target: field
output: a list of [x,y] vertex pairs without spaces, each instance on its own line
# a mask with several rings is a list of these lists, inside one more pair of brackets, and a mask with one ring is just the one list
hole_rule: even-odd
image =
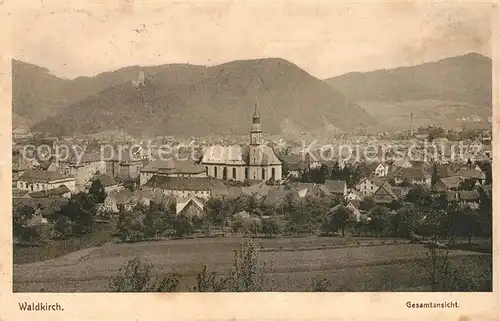
[[[308,237],[296,238],[258,239],[257,244],[259,261],[266,264],[266,291],[310,291],[312,279],[318,275],[330,279],[332,291],[398,291],[425,290],[424,271],[420,261],[426,257],[427,249],[421,244],[404,244],[399,240],[375,240],[364,238],[329,238]],[[118,269],[135,257],[140,257],[153,264],[155,275],[162,275],[169,272],[176,272],[182,275],[181,290],[186,290],[194,285],[197,272],[206,264],[210,270],[220,273],[227,272],[233,260],[234,251],[240,244],[242,240],[236,237],[220,238],[169,240],[152,242],[130,243],[108,243],[102,246],[84,249],[57,258],[39,262],[14,265],[14,291],[23,292],[71,292],[106,291],[110,277],[116,274]],[[470,271],[483,270],[491,263],[491,256],[469,251],[453,250],[452,255],[452,262],[468,265]]]

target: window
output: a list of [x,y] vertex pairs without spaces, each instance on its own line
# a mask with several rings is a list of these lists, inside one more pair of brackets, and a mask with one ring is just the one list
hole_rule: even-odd
[[232,171],[232,175],[233,179],[236,179],[236,168],[233,168]]
[[36,184],[36,188],[37,190],[40,189],[40,185],[38,184]]
[[273,167],[271,171],[272,171],[272,176],[271,174],[272,180],[275,180],[275,168]]
[[217,171],[217,167],[214,167],[214,177],[218,178],[216,177],[218,176],[217,173],[218,175]]
[[226,180],[227,178],[227,167],[223,167],[223,179]]
[[262,168],[262,178],[264,181],[265,177],[265,170],[266,169]]
[[245,179],[248,179],[249,177],[249,175],[248,168],[245,168]]

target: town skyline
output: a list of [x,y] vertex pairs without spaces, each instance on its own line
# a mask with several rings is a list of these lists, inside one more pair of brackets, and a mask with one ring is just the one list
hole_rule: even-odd
[[[103,8],[83,4],[71,10],[50,6],[21,8],[26,19],[14,29],[20,36],[12,53],[17,59],[45,67],[58,77],[70,79],[81,76],[94,76],[100,73],[134,65],[145,66],[179,63],[212,66],[235,60],[281,57],[299,66],[315,77],[322,79],[352,72],[362,72],[415,65],[474,52],[491,58],[490,4],[451,3],[445,4],[428,3],[366,4],[323,3],[311,5],[296,3],[281,4],[273,2],[272,8],[256,3],[212,4],[166,4],[143,7],[123,6],[119,8]],[[404,27],[404,32],[393,27],[394,23]],[[82,42],[90,50],[81,50]],[[188,21],[200,22],[195,25]],[[300,27],[307,24],[307,29]]]

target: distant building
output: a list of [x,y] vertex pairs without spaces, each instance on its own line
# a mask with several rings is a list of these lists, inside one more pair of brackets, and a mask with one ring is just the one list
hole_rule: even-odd
[[264,144],[262,131],[260,121],[260,117],[255,106],[253,117],[253,122],[250,133],[250,144],[244,148],[240,146],[209,146],[206,150],[202,158],[201,164],[206,168],[208,176],[225,180],[245,181],[246,180],[258,180],[262,181],[273,180],[278,181],[282,180],[282,163],[275,154],[273,149]]
[[106,193],[111,193],[109,192],[117,191],[123,189],[123,186],[119,185],[114,178],[109,175],[106,174],[96,173],[92,178],[87,181],[86,186],[86,191],[90,188],[94,181],[99,180],[104,188]]
[[208,177],[173,177],[154,175],[142,188],[145,190],[155,191],[160,191],[166,195],[177,197],[186,197],[193,196],[197,198],[206,200],[212,197],[216,197],[227,196],[227,187],[219,180]]
[[325,184],[324,184],[326,188],[329,192],[332,195],[340,197],[344,197],[347,196],[347,186],[346,181],[340,180],[325,180]]
[[140,184],[141,186],[145,184],[155,175],[170,177],[207,177],[207,169],[202,166],[190,161],[166,160],[153,160],[144,167],[140,169]]
[[408,168],[401,168],[390,176],[393,176],[395,184],[401,184],[406,181],[408,184],[417,185],[423,185],[431,188],[431,175],[425,170],[421,168],[410,167]]

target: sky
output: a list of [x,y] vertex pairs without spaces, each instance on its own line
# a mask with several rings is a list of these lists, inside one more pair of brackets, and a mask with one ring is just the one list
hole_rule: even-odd
[[211,2],[192,1],[187,3],[120,0],[104,2],[74,2],[70,4],[35,2],[16,5],[13,9],[13,57],[46,68],[59,77],[70,78],[89,76],[131,65],[152,65],[174,63],[186,63],[204,65],[214,65],[234,60],[274,57],[286,59],[319,78],[326,78],[354,71],[366,71],[412,65],[473,52],[491,57],[491,22],[493,11],[492,3],[368,2],[259,2],[255,1]]

